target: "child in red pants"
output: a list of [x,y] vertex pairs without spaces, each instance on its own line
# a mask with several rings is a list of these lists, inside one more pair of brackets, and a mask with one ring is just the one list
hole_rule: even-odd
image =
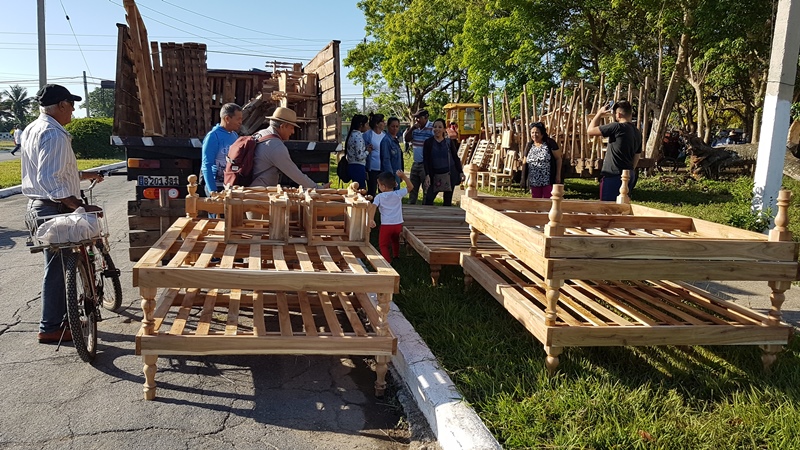
[[[399,257],[399,239],[402,229],[403,220],[402,213],[402,198],[407,194],[408,190],[413,190],[413,184],[403,171],[399,170],[394,174],[388,172],[380,173],[377,182],[380,193],[374,198],[373,203],[376,207],[371,210],[370,227],[374,228],[376,224],[374,220],[375,209],[379,209],[381,214],[381,226],[379,232],[379,245],[382,256],[388,261],[392,262],[392,252],[395,257]],[[397,183],[395,175],[405,182],[407,187],[396,191]]]

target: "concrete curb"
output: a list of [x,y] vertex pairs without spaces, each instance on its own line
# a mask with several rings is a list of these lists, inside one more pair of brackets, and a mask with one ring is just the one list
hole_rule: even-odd
[[436,359],[424,342],[393,302],[387,319],[398,340],[398,352],[392,359],[391,370],[404,382],[411,392],[420,410],[427,420],[442,450],[490,450],[502,448],[475,412],[464,400],[445,371],[440,368]]
[[[21,185],[17,185],[8,188],[0,189],[0,198],[5,198],[14,195],[21,194]],[[108,170],[112,171],[120,169],[126,167],[126,161],[115,163],[97,167],[89,170]]]

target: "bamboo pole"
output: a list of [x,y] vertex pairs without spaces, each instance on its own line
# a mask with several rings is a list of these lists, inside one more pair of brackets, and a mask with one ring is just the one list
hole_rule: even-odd
[[570,105],[570,120],[569,120],[571,129],[570,132],[571,136],[570,149],[570,160],[574,160],[577,152],[578,154],[578,148],[576,138],[580,132],[576,129],[578,124],[577,117],[578,117],[576,112],[578,108],[578,87],[573,88],[573,93]]
[[647,139],[649,132],[648,128],[649,126],[649,113],[648,115],[649,105],[648,101],[649,95],[649,89],[650,79],[647,75],[645,79],[644,94],[644,102],[642,126],[641,130],[643,138],[642,141],[642,151],[644,152],[646,149],[646,145]]
[[488,142],[489,134],[488,119],[489,113],[488,104],[488,100],[486,96],[482,96],[483,113],[483,123],[484,133],[484,137]]

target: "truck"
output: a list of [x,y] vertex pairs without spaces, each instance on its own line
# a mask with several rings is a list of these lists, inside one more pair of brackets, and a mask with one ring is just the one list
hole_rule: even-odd
[[[128,202],[130,261],[136,261],[152,246],[177,218],[185,215],[184,200],[187,194],[187,176],[200,173],[202,139],[219,120],[219,109],[226,103],[233,102],[243,106],[244,119],[240,135],[251,134],[267,126],[265,117],[278,106],[290,107],[296,112],[301,126],[291,141],[286,142],[292,159],[305,174],[318,183],[328,183],[330,154],[340,150],[341,137],[340,42],[333,40],[306,64],[268,61],[263,69],[239,70],[206,68],[206,44],[196,43],[149,42],[143,20],[133,0],[124,0],[128,24],[118,24],[117,66],[115,85],[115,111],[111,143],[124,149],[127,165],[127,178],[136,182],[135,199]],[[281,185],[293,186],[291,180],[283,179]]]

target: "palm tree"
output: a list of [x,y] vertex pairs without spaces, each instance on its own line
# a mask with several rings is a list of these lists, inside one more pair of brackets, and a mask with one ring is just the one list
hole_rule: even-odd
[[28,97],[27,89],[19,85],[12,85],[9,90],[5,90],[1,93],[9,98],[3,102],[3,110],[9,113],[13,116],[17,123],[25,125],[28,112],[33,101],[33,97]]

